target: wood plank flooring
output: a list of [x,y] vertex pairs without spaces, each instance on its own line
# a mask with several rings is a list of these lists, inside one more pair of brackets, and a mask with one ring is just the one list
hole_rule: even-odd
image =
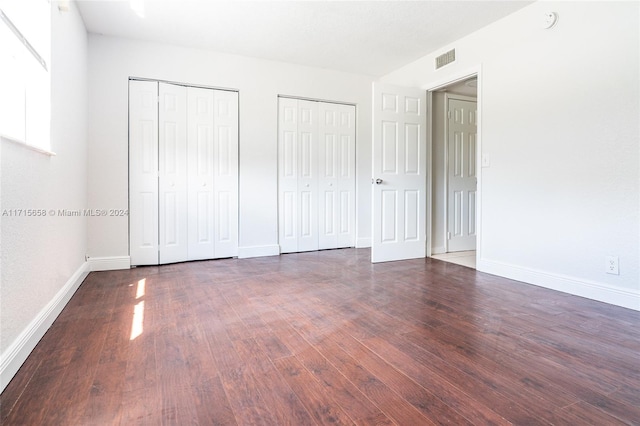
[[5,425],[224,425],[301,425],[324,424],[427,425],[640,425],[640,313],[484,274],[468,268],[432,259],[423,259],[371,265],[369,250],[344,249],[241,260],[231,259],[91,273],[0,397],[0,424]]

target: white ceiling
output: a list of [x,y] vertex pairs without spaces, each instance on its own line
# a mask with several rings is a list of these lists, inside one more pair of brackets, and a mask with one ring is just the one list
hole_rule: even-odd
[[214,51],[371,75],[380,76],[400,67],[501,18],[532,2],[511,0],[495,1],[301,1],[139,0],[118,1],[110,0],[77,0],[87,30],[92,33],[210,49]]

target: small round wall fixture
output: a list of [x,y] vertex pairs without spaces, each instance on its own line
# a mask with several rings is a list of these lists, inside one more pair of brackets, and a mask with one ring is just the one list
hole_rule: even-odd
[[556,25],[556,24],[558,20],[558,14],[555,12],[546,12],[543,17],[542,24],[543,29],[549,29]]

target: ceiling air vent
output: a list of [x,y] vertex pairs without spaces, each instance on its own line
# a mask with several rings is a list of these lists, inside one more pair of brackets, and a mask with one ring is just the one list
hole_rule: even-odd
[[449,51],[435,58],[435,68],[438,69],[450,63],[455,61],[455,49],[453,49]]

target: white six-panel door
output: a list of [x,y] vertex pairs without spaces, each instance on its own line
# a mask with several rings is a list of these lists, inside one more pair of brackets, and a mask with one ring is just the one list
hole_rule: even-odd
[[355,106],[285,98],[279,98],[279,239],[281,253],[306,251],[353,246],[355,242]]
[[476,170],[477,102],[457,99],[448,99],[448,122],[447,165],[448,173],[447,180],[448,184],[447,199],[447,252],[471,250],[476,250],[476,215],[477,175]]
[[130,81],[129,90],[129,156],[130,170],[129,174],[130,190],[129,194],[130,248],[131,264],[138,265],[158,264],[158,160],[158,83],[146,81]]
[[376,262],[425,257],[426,249],[426,92],[419,89],[395,87],[376,83],[374,87],[373,114],[373,203],[372,262]]
[[188,260],[205,259],[211,258],[213,252],[215,257],[231,257],[237,255],[238,201],[238,145],[238,104],[237,93],[200,88],[191,87],[187,89],[188,106],[187,110],[188,122],[188,195],[189,217]]
[[130,85],[130,249],[132,266],[237,256],[238,240],[238,104],[237,93],[165,83],[131,80]]
[[318,179],[317,175],[318,125],[318,114],[317,103],[311,101],[283,98],[279,98],[279,225],[280,247],[282,253],[318,250],[318,208],[317,191]]

